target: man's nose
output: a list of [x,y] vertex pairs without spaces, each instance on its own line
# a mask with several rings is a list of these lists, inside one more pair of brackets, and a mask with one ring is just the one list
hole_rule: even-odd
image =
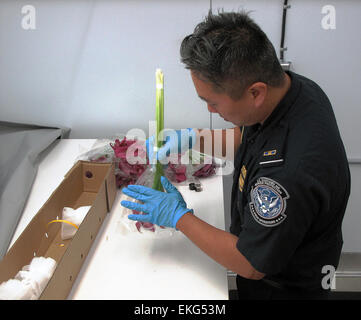
[[215,108],[214,108],[210,105],[208,103],[207,108],[208,106],[208,111],[212,113],[218,113]]

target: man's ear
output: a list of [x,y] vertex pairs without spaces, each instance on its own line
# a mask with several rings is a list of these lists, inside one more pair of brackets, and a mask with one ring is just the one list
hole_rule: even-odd
[[250,86],[248,90],[254,102],[254,106],[257,108],[259,108],[263,103],[266,97],[267,91],[268,89],[266,84],[262,82],[256,82]]

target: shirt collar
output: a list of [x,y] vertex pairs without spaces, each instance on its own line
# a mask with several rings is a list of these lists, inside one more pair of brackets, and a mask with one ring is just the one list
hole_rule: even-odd
[[291,84],[289,89],[276,107],[262,125],[259,123],[246,127],[247,135],[247,139],[250,140],[255,139],[258,134],[266,129],[276,126],[294,103],[300,91],[301,83],[292,71],[285,71],[290,76],[291,80]]
[[263,129],[272,125],[279,123],[279,122],[294,103],[299,93],[300,87],[301,87],[301,83],[300,82],[292,71],[286,71],[286,73],[290,76],[291,80],[291,84],[289,89],[285,95],[276,107],[272,112],[271,114],[265,121],[261,127],[261,129]]

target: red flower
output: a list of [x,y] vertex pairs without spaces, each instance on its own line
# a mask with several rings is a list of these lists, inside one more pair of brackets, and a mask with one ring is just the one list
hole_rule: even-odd
[[[135,140],[128,140],[125,138],[121,141],[118,139],[116,139],[114,144],[110,144],[110,145],[114,151],[118,168],[116,175],[116,181],[118,187],[126,186],[130,184],[134,184],[141,175],[145,170],[148,164],[138,164],[140,163],[130,164],[127,160],[127,151],[130,146],[139,141]],[[146,151],[144,146],[139,143],[136,148],[134,154],[135,157],[139,157],[142,159],[146,159]]]

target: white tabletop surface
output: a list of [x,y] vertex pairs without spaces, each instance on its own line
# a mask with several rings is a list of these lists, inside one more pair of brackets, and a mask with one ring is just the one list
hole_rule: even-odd
[[[111,211],[107,216],[92,246],[68,297],[70,299],[160,299],[164,300],[181,299],[228,299],[227,270],[211,259],[180,232],[176,231],[170,236],[159,238],[152,236],[146,236],[138,233],[122,232],[121,223],[121,214],[123,207],[119,204],[124,196],[119,190]],[[61,182],[65,174],[73,165],[78,155],[89,150],[96,140],[90,139],[65,139],[58,141],[42,156],[38,172],[22,216],[20,220],[10,246],[12,245],[33,217]],[[221,174],[201,180],[203,187],[203,192],[190,191],[187,186],[175,184],[183,196],[189,208],[193,208],[196,215],[212,225],[224,230],[223,185]]]

